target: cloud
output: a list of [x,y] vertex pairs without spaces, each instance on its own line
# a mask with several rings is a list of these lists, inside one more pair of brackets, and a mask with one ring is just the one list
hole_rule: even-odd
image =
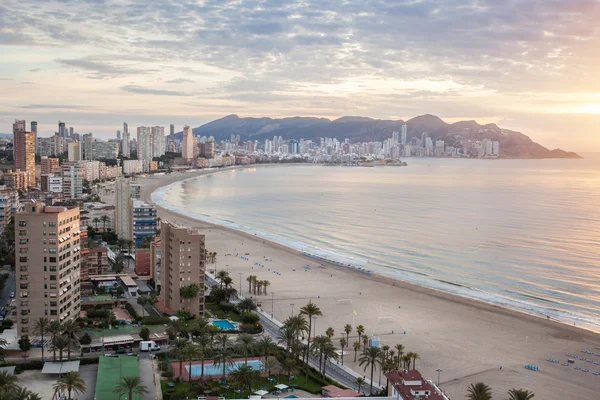
[[30,69],[29,72],[38,72],[44,70],[41,68],[33,68],[35,69]]
[[115,63],[102,61],[94,59],[78,58],[80,59],[55,59],[54,61],[66,67],[72,67],[81,70],[88,71],[92,73],[91,77],[98,78],[107,78],[119,76],[146,74],[152,72],[152,70],[150,70],[133,67],[126,65],[120,65]]
[[166,83],[176,84],[187,83],[194,83],[195,81],[190,79],[182,78],[176,78],[178,79],[174,79],[166,81]]
[[191,96],[191,94],[186,93],[178,91],[167,90],[155,89],[145,88],[140,86],[134,85],[128,85],[121,87],[121,90],[128,92],[140,94],[162,95],[165,96]]
[[18,108],[29,109],[82,109],[87,109],[92,108],[88,106],[76,105],[71,105],[49,104],[26,104],[28,105],[24,105],[18,106]]

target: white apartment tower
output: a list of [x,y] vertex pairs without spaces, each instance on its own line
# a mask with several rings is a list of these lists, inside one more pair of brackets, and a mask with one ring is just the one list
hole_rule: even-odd
[[138,199],[140,195],[140,186],[132,184],[130,179],[119,178],[115,183],[115,188],[116,200],[115,204],[116,208],[116,232],[119,238],[127,240],[133,240],[132,217],[132,199]]

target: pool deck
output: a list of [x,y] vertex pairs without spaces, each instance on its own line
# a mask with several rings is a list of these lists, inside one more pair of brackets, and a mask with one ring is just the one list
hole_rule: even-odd
[[[189,362],[183,362],[181,375],[179,369],[179,361],[174,361],[170,363],[171,369],[173,373],[173,379],[180,377],[184,381],[189,381],[189,374],[186,368],[190,366]],[[205,374],[203,378],[205,380],[217,380],[223,378],[222,374],[214,375],[209,375]],[[259,357],[250,357],[247,361],[256,360],[263,361],[263,358]],[[245,359],[243,358],[234,358],[233,361],[236,362],[240,362],[244,363]],[[205,367],[208,364],[214,364],[214,360],[204,360]],[[196,365],[200,365],[203,363],[200,361],[194,361],[190,364],[193,366]],[[199,380],[203,377],[200,376],[192,376],[192,381]]]

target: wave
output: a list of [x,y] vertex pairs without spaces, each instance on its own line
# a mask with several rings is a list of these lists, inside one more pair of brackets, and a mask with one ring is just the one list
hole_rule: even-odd
[[[567,311],[560,309],[561,303],[524,293],[503,289],[498,289],[505,294],[490,292],[459,283],[441,279],[437,279],[425,273],[407,269],[401,267],[382,264],[344,255],[290,238],[265,232],[228,220],[223,220],[204,214],[195,212],[173,205],[165,199],[170,190],[190,180],[201,179],[212,175],[203,175],[184,179],[159,188],[151,194],[151,198],[154,203],[168,210],[216,225],[222,226],[249,234],[281,245],[292,249],[323,262],[330,262],[337,266],[352,269],[356,271],[368,274],[372,272],[431,289],[460,296],[468,299],[481,301],[486,303],[567,324],[576,326],[596,332],[600,332],[600,319]],[[534,301],[554,306],[548,307]],[[368,265],[369,269],[363,268]]]

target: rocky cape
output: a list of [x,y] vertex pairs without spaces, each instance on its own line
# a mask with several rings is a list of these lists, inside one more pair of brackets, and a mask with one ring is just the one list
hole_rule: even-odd
[[[274,136],[280,136],[287,140],[294,139],[308,139],[315,140],[321,137],[329,137],[341,140],[347,138],[354,142],[382,141],[392,136],[392,132],[400,132],[403,124],[407,124],[407,141],[414,137],[420,137],[424,131],[434,140],[441,139],[448,145],[459,146],[462,141],[467,140],[475,141],[487,139],[500,142],[501,158],[582,158],[578,154],[558,149],[550,150],[535,142],[522,133],[500,128],[494,124],[481,125],[474,121],[464,121],[448,124],[438,117],[428,114],[413,118],[407,121],[397,120],[382,120],[363,117],[343,117],[332,121],[326,118],[298,117],[275,119],[266,117],[254,118],[241,118],[236,115],[230,115],[192,129],[196,136],[212,136],[218,141],[230,138],[231,134],[239,134],[242,140],[254,140],[263,141]],[[180,138],[182,133],[177,134]]]

